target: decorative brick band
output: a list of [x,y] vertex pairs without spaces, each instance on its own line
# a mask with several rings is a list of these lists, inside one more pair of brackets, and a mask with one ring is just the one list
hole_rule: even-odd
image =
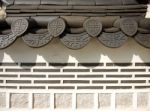
[[81,90],[87,89],[100,90],[111,90],[115,89],[120,90],[124,90],[145,89],[149,89],[150,84],[149,80],[150,74],[149,76],[150,70],[149,65],[150,63],[46,63],[42,62],[44,63],[1,63],[0,66],[0,88],[1,90],[10,89],[22,90],[29,89],[29,90],[36,89],[38,90],[43,89],[41,90],[46,89],[50,90],[54,89],[59,90],[63,89],[68,90]]

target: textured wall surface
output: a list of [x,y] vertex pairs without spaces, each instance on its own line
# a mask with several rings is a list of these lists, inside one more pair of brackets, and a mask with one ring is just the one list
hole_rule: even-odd
[[54,39],[50,44],[42,48],[34,49],[27,46],[19,39],[10,47],[4,50],[0,50],[0,111],[27,111],[31,110],[38,111],[47,111],[54,110],[58,111],[65,110],[65,111],[86,110],[95,111],[93,110],[112,111],[150,111],[150,50],[142,47],[131,38],[123,47],[115,49],[108,48],[104,46],[95,39],[92,39],[90,43],[84,48],[80,50],[71,50],[62,45],[58,39]]
[[150,53],[149,49],[144,48],[139,45],[131,38],[123,47],[116,49],[111,49],[106,47],[102,45],[94,38],[89,45],[82,49],[74,51],[69,49],[64,46],[55,38],[52,43],[45,47],[38,49],[34,49],[27,46],[22,43],[21,39],[18,39],[16,43],[9,48],[0,51],[0,62],[1,60],[0,69],[0,111],[4,111],[11,110],[9,111],[26,110],[32,109],[37,110],[76,110],[104,110],[108,111],[113,110],[119,110],[117,111],[126,110],[131,111],[135,110],[144,111],[149,111],[150,97],[150,59],[149,57]]

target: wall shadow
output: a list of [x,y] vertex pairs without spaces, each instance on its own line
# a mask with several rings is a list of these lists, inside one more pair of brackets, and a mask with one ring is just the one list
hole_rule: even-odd
[[0,62],[2,62],[4,57],[4,53],[5,51],[4,50],[0,50]]
[[142,46],[133,39],[132,42],[133,49],[135,53],[134,52],[135,56],[137,56],[144,62],[150,62],[150,49],[148,48],[146,48]]
[[[96,39],[92,39],[90,43],[89,42],[88,46],[85,47],[86,51],[86,53],[78,52],[81,54],[76,54],[72,55],[80,62],[80,61],[82,62],[83,60],[80,55],[82,55],[83,53],[84,57],[84,62],[104,62],[108,61],[119,62],[130,62],[132,59],[133,52],[129,51],[127,54],[126,51],[128,49],[124,49],[127,47],[113,48],[109,48],[105,46]],[[85,56],[86,55],[88,56]]]
[[103,55],[108,57],[111,61],[115,63],[120,62],[131,62],[134,54],[135,52],[135,50],[133,50],[133,46],[132,45],[134,44],[131,43],[131,39],[127,39],[129,40],[120,47],[118,48],[110,48],[103,46],[105,45],[101,46],[100,45],[102,52]]
[[58,63],[56,62],[61,63],[67,63],[68,61],[70,51],[67,50],[69,49],[67,49],[61,44],[59,39],[58,38],[54,38],[51,42],[44,47],[36,49],[38,50],[38,55],[42,56],[45,60],[45,61],[55,63],[55,62]]
[[12,61],[17,62],[36,62],[37,54],[38,50],[36,48],[36,50],[31,48],[26,45],[25,44],[22,40],[21,38],[18,38],[13,44],[4,50],[3,50],[9,57],[7,58],[3,58],[5,59],[3,60],[12,59]]
[[91,40],[88,45],[83,48],[79,50],[72,50],[63,45],[58,38],[53,39],[49,44],[43,47],[39,48],[32,48],[26,45],[20,37],[14,44],[7,48],[3,50],[0,50],[0,62],[5,61],[24,62],[34,63],[37,62],[42,62],[61,63],[76,62],[85,63],[89,63],[108,62],[112,62],[116,63],[125,62],[133,62],[135,58],[133,57],[136,56],[142,60],[138,60],[136,61],[150,62],[150,61],[149,57],[150,53],[149,49],[145,48],[140,45],[132,38],[129,39],[122,47],[118,48],[114,48],[114,49],[106,47],[100,43],[97,39],[93,38]]
[[96,43],[95,45],[95,40],[93,37],[90,42],[83,48],[78,50],[73,50],[69,49],[69,52],[71,52],[67,54],[71,57],[69,58],[73,58],[77,61],[81,63],[88,62],[86,63],[94,62],[92,63],[99,62],[100,61],[100,57],[101,53],[99,50],[96,49],[98,49]]

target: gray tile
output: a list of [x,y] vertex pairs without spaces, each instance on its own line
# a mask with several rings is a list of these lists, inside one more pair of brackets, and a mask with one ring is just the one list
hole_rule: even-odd
[[44,5],[42,4],[49,5],[67,5],[68,1],[69,0],[41,0],[41,4]]
[[115,3],[114,0],[94,0],[96,1],[96,5],[121,5],[122,3],[122,1],[120,0],[115,0]]
[[95,5],[95,1],[93,0],[69,0],[68,3],[68,5]]
[[125,5],[129,5],[138,4],[137,1],[138,0],[122,0],[123,4]]
[[15,4],[19,5],[23,4],[22,5],[28,4],[33,5],[40,5],[40,0],[15,0]]

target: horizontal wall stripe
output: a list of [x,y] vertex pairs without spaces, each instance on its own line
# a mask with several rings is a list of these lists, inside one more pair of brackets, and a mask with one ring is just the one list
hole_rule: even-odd
[[16,74],[0,74],[0,78],[17,78],[19,76]]
[[30,72],[30,69],[19,69],[15,68],[17,69],[13,69],[9,68],[11,69],[6,69],[6,72]]
[[136,74],[135,77],[138,78],[149,78],[150,76],[150,74]]
[[120,75],[115,74],[117,75],[106,75],[107,78],[131,78],[133,76],[131,75],[124,75],[118,74]]
[[103,75],[98,75],[90,74],[92,75],[86,74],[88,75],[77,75],[78,78],[103,78]]
[[34,80],[34,83],[37,84],[59,84],[60,82],[60,80]]
[[0,72],[3,72],[3,69],[0,68]]
[[24,74],[19,76],[22,78],[46,78],[46,75],[39,74],[41,75],[33,74]]
[[17,86],[0,86],[1,89],[17,89]]
[[146,83],[146,80],[121,80],[121,83]]
[[117,69],[94,69],[91,71],[96,72],[117,72],[119,70]]
[[18,66],[18,63],[13,63],[9,62],[5,63],[7,62],[0,62],[0,66]]
[[106,66],[119,66],[123,67],[128,66],[132,66],[132,63],[106,63]]
[[75,66],[75,63],[49,63],[49,66],[61,67],[70,66]]
[[6,80],[6,83],[17,84],[30,84],[32,82],[29,80]]
[[76,87],[72,86],[48,86],[48,89],[74,89]]
[[91,70],[87,69],[63,69],[63,72],[89,72]]
[[99,89],[103,89],[103,86],[79,86],[76,88],[80,90],[83,89],[95,89],[93,90]]
[[144,86],[140,85],[142,86],[135,86],[135,89],[147,89],[148,88],[149,90],[150,86],[146,85]]
[[135,63],[135,66],[150,66],[150,63],[146,62],[148,63]]
[[19,89],[32,89],[30,90],[35,89],[45,89],[45,86],[20,86]]
[[64,75],[48,75],[49,78],[74,78],[76,76],[74,75],[66,75],[62,74]]
[[145,72],[147,70],[145,69],[121,69],[121,72]]
[[78,67],[79,66],[91,67],[102,66],[104,65],[104,63],[78,63]]
[[[77,63],[56,63],[36,62],[38,63],[30,62],[19,62],[17,63],[9,63],[4,65],[10,65],[8,66],[0,66],[1,71],[3,72],[0,72],[0,89],[17,89],[24,90],[28,89],[32,90],[32,89],[36,90],[36,89],[40,90],[44,89],[53,90],[53,89],[58,90],[64,89],[65,90],[75,89],[76,90],[84,90],[84,89],[88,90],[92,89],[95,90],[104,89],[108,90],[112,89],[119,90],[127,89],[131,90],[136,89],[148,89],[150,84],[149,80],[146,78],[150,78],[150,74],[147,73],[147,69],[150,66],[144,65],[146,63],[132,63],[128,62],[114,63],[109,62],[105,63],[83,63],[85,62]],[[148,86],[143,86],[143,85],[147,85]],[[142,66],[142,68],[140,67],[138,66]],[[55,67],[57,68],[52,68]],[[139,85],[141,84],[142,86]]]
[[133,87],[131,86],[106,86],[106,89],[131,89]]
[[46,63],[21,63],[20,67],[21,66],[25,66],[29,67],[36,66],[46,66]]
[[118,83],[118,80],[93,80],[92,83],[97,84],[114,84]]
[[3,83],[3,80],[0,80],[0,83]]
[[89,82],[89,80],[63,80],[64,85],[65,84],[69,83],[70,84],[88,84]]
[[60,69],[33,69],[34,72],[60,72]]

